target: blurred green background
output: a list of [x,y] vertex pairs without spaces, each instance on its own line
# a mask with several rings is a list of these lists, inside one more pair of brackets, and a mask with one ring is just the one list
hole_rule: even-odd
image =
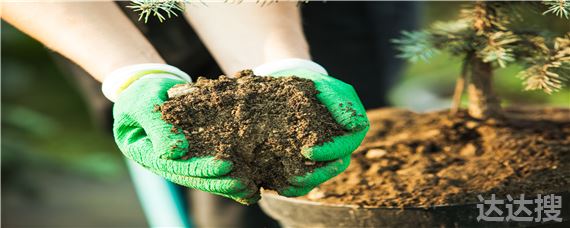
[[116,148],[110,135],[103,132],[96,127],[80,94],[55,64],[47,49],[37,42],[2,21],[1,43],[2,47],[1,119],[2,183],[2,226],[72,226],[85,224],[104,226],[144,226],[145,221],[129,179],[120,153]]
[[[120,153],[115,146],[110,135],[96,127],[82,96],[57,67],[46,48],[2,21],[1,41],[2,47],[1,59],[2,73],[1,97],[2,131],[2,225],[11,226],[69,226],[81,224],[96,226],[139,226],[145,223]],[[408,64],[397,85],[391,92],[390,99],[394,105],[421,111],[448,107],[455,80],[459,72],[459,59],[441,53],[428,63]],[[570,91],[568,87],[550,96],[539,91],[525,92],[520,80],[514,76],[521,67],[511,66],[496,72],[496,90],[507,105],[529,104],[570,107]],[[436,20],[454,19],[459,4],[446,2],[428,2],[423,5],[421,26],[427,26]],[[549,15],[528,17],[524,22],[528,28],[546,28],[556,31],[568,31],[568,22]]]

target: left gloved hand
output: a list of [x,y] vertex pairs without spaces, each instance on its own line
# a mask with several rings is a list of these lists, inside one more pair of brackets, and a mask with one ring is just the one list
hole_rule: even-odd
[[160,112],[155,109],[167,100],[167,91],[175,85],[191,81],[189,76],[175,67],[163,64],[138,64],[123,67],[114,71],[108,76],[103,85],[104,94],[112,101],[116,101],[113,109],[114,125],[113,129],[116,143],[125,156],[150,171],[177,184],[203,191],[224,196],[245,204],[250,204],[255,202],[259,199],[259,195],[251,180],[241,180],[227,175],[234,169],[232,161],[219,159],[212,156],[182,158],[187,155],[189,144],[181,130],[164,121]]
[[300,196],[306,194],[315,187],[344,171],[348,166],[350,162],[350,155],[360,144],[369,128],[369,122],[364,108],[352,86],[327,75],[326,70],[317,64],[311,61],[299,59],[285,59],[280,61],[269,63],[258,67],[253,70],[256,75],[265,75],[277,77],[290,76],[295,76],[312,80],[316,88],[319,92],[316,97],[321,103],[325,105],[335,120],[349,132],[345,135],[334,137],[333,140],[322,145],[308,148],[303,148],[301,152],[306,158],[316,161],[330,161],[328,164],[302,176],[296,176],[289,179],[291,186],[284,189],[277,189],[280,194],[286,196]]

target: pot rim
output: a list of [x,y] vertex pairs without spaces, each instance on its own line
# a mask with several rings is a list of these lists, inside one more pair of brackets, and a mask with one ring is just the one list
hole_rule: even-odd
[[317,206],[322,206],[342,208],[359,209],[370,209],[393,210],[425,210],[447,208],[451,207],[464,206],[472,206],[478,203],[454,204],[442,205],[438,205],[426,207],[381,207],[367,206],[363,206],[348,204],[333,204],[318,202],[307,200],[289,197],[282,196],[274,192],[262,191],[262,197],[271,198],[277,200],[285,201],[287,202],[301,204]]
[[[448,208],[456,207],[473,206],[477,205],[477,202],[468,203],[462,204],[456,204],[438,205],[426,207],[385,207],[363,206],[347,204],[333,204],[318,202],[307,200],[289,197],[282,196],[273,191],[264,190],[261,193],[263,197],[270,198],[287,202],[292,203],[302,204],[316,206],[323,206],[340,208],[361,209],[368,209],[391,210],[428,210]],[[544,193],[546,194],[567,195],[562,197],[567,197],[570,195],[570,191],[561,191],[563,192],[548,193]]]

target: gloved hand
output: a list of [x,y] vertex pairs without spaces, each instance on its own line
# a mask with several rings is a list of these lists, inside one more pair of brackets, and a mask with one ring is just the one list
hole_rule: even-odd
[[258,67],[253,70],[256,75],[267,75],[276,77],[289,76],[295,76],[312,80],[316,88],[319,92],[316,97],[321,103],[325,105],[335,120],[349,132],[345,135],[334,137],[333,140],[322,145],[309,148],[305,148],[300,152],[307,158],[316,161],[330,161],[328,164],[302,176],[291,177],[289,180],[291,186],[287,188],[277,190],[281,195],[288,196],[299,196],[307,194],[313,188],[344,171],[348,166],[350,162],[350,155],[360,144],[369,128],[369,122],[364,108],[352,86],[327,75],[326,70],[319,65],[311,61],[299,59],[285,59],[280,61],[269,63]]
[[212,156],[204,157],[194,157],[187,160],[183,159],[188,150],[188,143],[183,133],[161,119],[161,113],[155,108],[167,100],[167,90],[175,85],[192,81],[188,75],[174,67],[162,64],[139,64],[125,67],[117,70],[107,76],[103,85],[103,93],[112,101],[116,101],[113,111],[114,123],[114,134],[117,145],[125,156],[153,172],[175,183],[192,188],[224,196],[245,204],[255,202],[260,198],[257,189],[251,188],[250,184],[226,175],[233,169],[231,161],[216,159]]

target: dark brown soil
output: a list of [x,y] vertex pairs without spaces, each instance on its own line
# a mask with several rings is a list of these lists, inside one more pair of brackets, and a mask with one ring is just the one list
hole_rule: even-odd
[[164,103],[160,108],[164,120],[183,130],[189,143],[188,157],[212,155],[224,159],[228,159],[234,162],[234,170],[230,175],[236,177],[253,180],[254,188],[280,189],[288,185],[287,180],[292,176],[301,175],[323,164],[305,159],[300,152],[302,148],[321,144],[330,141],[332,137],[344,134],[344,130],[332,117],[327,108],[315,98],[318,93],[312,81],[295,77],[258,77],[253,75],[251,71],[242,71],[234,77],[221,76],[215,80],[200,78],[193,84],[178,85],[169,91],[170,100]]
[[557,193],[570,190],[570,109],[546,109],[509,110],[505,121],[488,120],[483,122],[471,119],[464,113],[454,116],[448,116],[448,111],[419,114],[408,111],[393,109],[376,110],[368,113],[371,124],[371,128],[361,147],[353,154],[351,164],[345,172],[320,186],[302,198],[330,204],[349,204],[367,207],[423,207],[478,202],[477,195],[481,194],[487,198],[493,193],[503,198],[508,194],[515,197],[522,193],[535,197],[539,193]]

